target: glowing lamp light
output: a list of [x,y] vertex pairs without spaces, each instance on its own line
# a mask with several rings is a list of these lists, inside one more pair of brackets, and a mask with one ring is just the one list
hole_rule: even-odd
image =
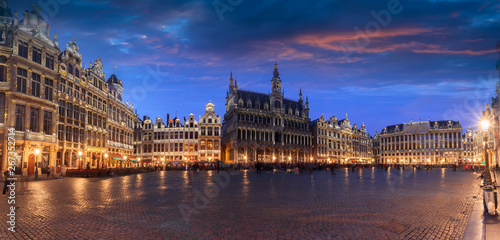
[[81,150],[80,152],[79,150],[78,155],[81,156],[82,154]]
[[489,127],[489,121],[485,119],[481,121],[481,127],[485,132]]
[[127,158],[127,156],[124,156],[124,160],[128,159]]
[[108,154],[105,154],[104,157],[107,158],[108,156]]
[[37,156],[40,152],[40,150],[39,149],[35,149],[35,153]]

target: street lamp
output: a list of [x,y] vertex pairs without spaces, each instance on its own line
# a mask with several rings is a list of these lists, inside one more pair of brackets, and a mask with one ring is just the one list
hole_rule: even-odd
[[490,215],[496,215],[497,201],[497,193],[495,187],[492,182],[491,178],[489,162],[487,150],[488,146],[488,135],[489,121],[485,119],[481,120],[481,127],[483,131],[484,158],[485,162],[485,173],[483,187],[483,199],[484,209],[487,210]]
[[39,149],[35,149],[35,178],[34,176],[35,180],[38,180],[38,156],[40,152],[40,150]]
[[247,156],[244,156],[245,162],[246,164],[247,162]]
[[81,160],[82,152],[80,151],[78,152],[79,158],[79,170],[81,167],[81,162],[82,164]]

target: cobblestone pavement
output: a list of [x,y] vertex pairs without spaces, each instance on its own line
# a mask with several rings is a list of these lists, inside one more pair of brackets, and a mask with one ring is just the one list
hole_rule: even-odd
[[353,172],[342,168],[334,175],[327,171],[317,171],[312,174],[277,173],[233,172],[216,174],[212,172],[155,172],[101,179],[64,178],[56,180],[32,182],[24,189],[16,189],[16,234],[7,231],[7,197],[0,198],[0,239],[224,239],[228,238],[237,239],[460,239],[464,233],[475,198],[480,192],[475,173],[437,169],[427,172],[423,170],[388,170],[367,168]]

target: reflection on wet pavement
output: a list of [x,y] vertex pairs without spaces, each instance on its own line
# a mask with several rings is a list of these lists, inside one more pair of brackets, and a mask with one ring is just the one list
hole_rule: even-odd
[[[260,174],[246,171],[236,172],[156,172],[102,179],[88,179],[68,178],[57,180],[30,182],[27,190],[17,192],[17,231],[14,235],[6,230],[6,214],[0,214],[1,226],[0,239],[65,239],[69,237],[77,237],[85,239],[114,238],[132,239],[193,238],[280,238],[333,238],[363,239],[370,238],[396,239],[403,238],[461,238],[465,229],[475,196],[479,193],[474,173],[434,168],[431,172],[410,169],[389,171],[368,168],[353,172],[349,169],[338,169],[335,176],[328,171],[317,171],[312,174],[300,174],[281,172],[264,172]],[[0,204],[5,213],[8,206],[5,198]]]

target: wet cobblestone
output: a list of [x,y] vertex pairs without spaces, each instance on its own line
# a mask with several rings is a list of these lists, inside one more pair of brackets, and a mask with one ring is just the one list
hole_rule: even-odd
[[7,239],[461,239],[466,227],[475,197],[479,194],[478,181],[474,173],[436,169],[431,171],[395,170],[388,171],[370,168],[355,172],[340,169],[335,176],[326,171],[316,171],[311,175],[280,172],[274,173],[235,172],[216,174],[212,172],[156,172],[102,179],[87,179],[67,178],[58,180],[30,182],[27,187],[16,191],[16,234],[7,231],[7,198],[0,199],[0,239]]

